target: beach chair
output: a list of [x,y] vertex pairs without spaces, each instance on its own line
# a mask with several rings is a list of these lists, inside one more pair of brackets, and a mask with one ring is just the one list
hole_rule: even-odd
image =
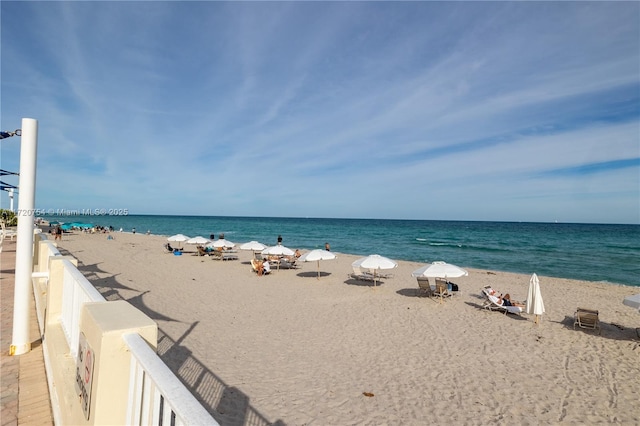
[[501,301],[497,296],[493,295],[486,295],[489,303],[485,304],[484,308],[491,311],[498,311],[502,312],[506,315],[508,313],[516,314],[521,316],[522,312],[524,311],[522,307],[518,306],[508,306],[504,305],[504,301]]
[[482,306],[483,308],[487,308],[492,303],[488,296],[491,296],[498,297],[502,294],[498,292],[494,289],[493,289],[491,285],[487,285],[487,286],[482,287],[481,292],[485,299]]
[[432,293],[432,297],[438,297],[441,304],[445,299],[452,297],[451,291],[450,293],[449,288],[447,281],[436,277],[435,282],[435,288]]
[[596,310],[582,308],[578,307],[574,315],[574,330],[577,326],[581,328],[597,330],[599,335],[601,332],[599,321],[599,312]]
[[262,271],[262,261],[260,260],[255,259],[251,259],[251,264],[253,272],[254,272],[260,275]]
[[427,277],[416,277],[419,289],[418,287],[418,296],[424,296],[431,297],[433,292],[433,290]]
[[296,269],[297,267],[295,261],[292,261],[288,259],[280,259],[277,267],[280,269]]
[[382,277],[377,274],[375,275],[367,271],[363,271],[358,267],[353,266],[353,273],[349,274],[349,277],[358,281],[365,281],[370,282],[379,283]]
[[227,253],[223,252],[222,255],[222,260],[238,260],[239,258],[237,254],[233,253]]
[[265,271],[263,265],[263,261],[254,259],[252,259],[251,262],[252,270],[260,276],[269,274],[271,272],[269,271]]

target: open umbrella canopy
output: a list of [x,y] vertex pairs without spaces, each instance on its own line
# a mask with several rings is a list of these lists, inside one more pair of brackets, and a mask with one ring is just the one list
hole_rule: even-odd
[[329,251],[320,249],[316,249],[302,255],[298,260],[305,262],[312,261],[327,260],[331,260],[336,258],[335,254]]
[[392,269],[398,266],[397,262],[383,256],[374,254],[368,256],[364,258],[359,259],[352,263],[352,267],[364,269],[369,269],[373,271],[383,269]]
[[544,305],[540,290],[539,280],[536,274],[534,273],[530,280],[527,299],[526,302],[526,313],[536,315],[535,323],[538,323],[539,316],[543,314],[545,311]]
[[275,245],[277,246],[273,246],[265,248],[261,253],[264,255],[285,256],[292,256],[294,255],[294,251],[284,246],[280,245]]
[[433,278],[455,278],[469,275],[467,271],[455,265],[440,261],[435,261],[430,264],[428,264],[412,272],[412,276],[417,277],[421,276]]
[[73,228],[79,228],[84,229],[93,228],[94,225],[90,223],[74,222],[70,222],[72,223],[65,223],[60,226],[62,230],[69,230]]
[[623,304],[627,306],[640,310],[640,294],[636,294],[634,295],[625,297],[623,301]]
[[211,242],[210,240],[204,237],[200,236],[195,236],[197,237],[190,238],[185,242],[188,244],[195,244],[202,245],[207,244]]
[[176,242],[180,243],[179,246],[180,248],[182,244],[182,243],[188,241],[189,239],[189,237],[185,235],[181,234],[177,234],[169,237],[166,239],[170,242]]
[[362,269],[369,269],[373,275],[374,286],[376,287],[379,275],[379,270],[388,269],[392,269],[398,267],[397,262],[383,256],[377,254],[373,254],[363,258],[359,259],[352,263],[352,267],[354,268],[354,272],[358,271]]
[[317,261],[318,271],[318,280],[320,276],[319,265],[321,260],[331,260],[336,258],[336,255],[329,251],[319,249],[315,249],[301,256],[298,260],[305,262],[313,261]]
[[257,241],[251,241],[241,245],[240,248],[242,250],[251,250],[254,258],[256,257],[255,254],[257,251],[261,251],[265,249],[267,246]]
[[267,248],[267,246],[257,241],[251,241],[246,243],[245,243],[240,246],[240,250],[244,250],[261,251]]
[[235,246],[235,243],[225,239],[219,239],[207,245],[212,246],[218,248],[222,247],[225,248],[231,248]]

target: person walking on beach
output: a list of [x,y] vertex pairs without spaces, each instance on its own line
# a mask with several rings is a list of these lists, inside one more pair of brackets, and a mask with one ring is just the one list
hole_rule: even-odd
[[61,240],[62,232],[61,226],[59,225],[57,225],[55,229],[55,235],[54,240]]

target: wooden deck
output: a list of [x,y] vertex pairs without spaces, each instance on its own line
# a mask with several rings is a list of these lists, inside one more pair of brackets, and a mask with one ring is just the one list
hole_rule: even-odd
[[32,341],[30,352],[17,356],[9,356],[9,350],[12,342],[13,326],[13,313],[15,278],[16,241],[4,241],[0,260],[0,285],[1,321],[0,338],[1,352],[0,356],[1,386],[1,411],[0,416],[1,426],[26,425],[54,425],[51,407],[40,336],[34,303],[32,303],[30,310],[30,334]]

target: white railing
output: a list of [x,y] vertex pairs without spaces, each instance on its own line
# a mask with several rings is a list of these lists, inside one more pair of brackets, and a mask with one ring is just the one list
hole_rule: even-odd
[[[49,386],[53,393],[51,397],[55,417],[61,423],[74,422],[83,415],[77,401],[71,405],[66,395],[76,395],[75,377],[70,377],[67,371],[77,363],[80,335],[87,331],[80,328],[80,317],[83,310],[91,309],[84,305],[89,302],[111,304],[102,295],[74,265],[73,260],[63,257],[53,243],[45,240],[39,247],[37,266],[32,273],[38,313],[42,310],[45,320],[40,319],[42,332],[50,337],[42,338]],[[165,364],[153,348],[154,342],[147,343],[139,333],[128,331],[121,335],[126,345],[120,347],[129,354],[130,375],[120,369],[113,371],[104,370],[97,374],[115,374],[121,377],[123,394],[128,397],[115,407],[109,393],[94,387],[93,391],[96,410],[90,415],[104,420],[106,412],[126,415],[126,425],[219,425],[215,420],[188,389]],[[61,406],[74,406],[72,412],[61,412]],[[142,323],[134,321],[133,329]],[[94,422],[102,422],[95,417]],[[126,382],[129,388],[125,390]],[[49,327],[44,326],[48,321]]]
[[80,314],[83,304],[87,302],[105,302],[106,300],[91,284],[73,264],[68,260],[64,260],[63,298],[62,305],[61,325],[68,343],[71,355],[75,358],[77,354],[80,332]]
[[128,346],[132,356],[130,375],[129,394],[127,412],[127,425],[219,425],[162,361],[140,335],[136,333],[123,334],[123,338]]
[[[45,321],[44,315],[46,310],[46,291],[49,277],[48,264],[48,258],[51,256],[61,256],[61,254],[53,243],[52,243],[44,239],[44,245],[46,245],[46,249],[42,248],[38,253],[38,263],[37,267],[32,274],[32,282],[34,293],[34,297],[36,308],[36,313],[40,332],[42,333],[45,327],[44,325]],[[37,245],[40,240],[40,237],[36,235],[35,244]]]

